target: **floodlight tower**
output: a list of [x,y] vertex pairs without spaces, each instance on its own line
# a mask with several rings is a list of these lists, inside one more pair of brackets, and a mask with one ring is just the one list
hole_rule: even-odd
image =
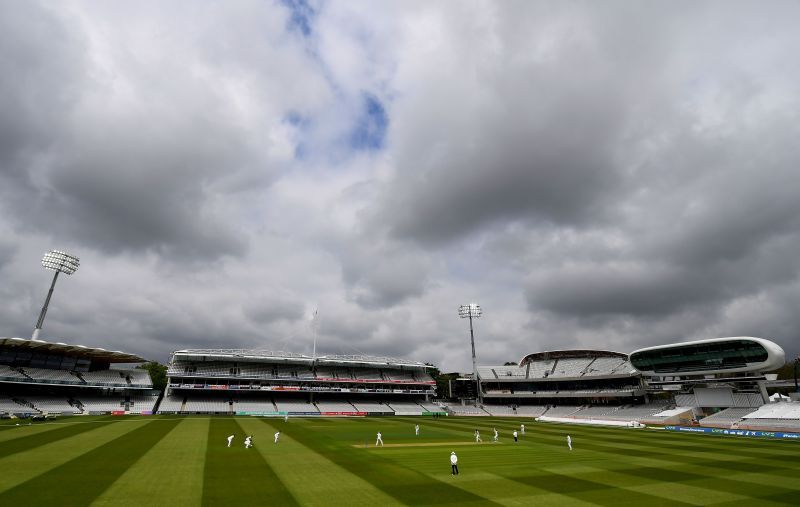
[[473,325],[473,318],[477,318],[481,317],[482,313],[481,307],[478,304],[473,303],[466,305],[461,305],[459,308],[459,316],[462,318],[469,318],[472,353],[473,371],[473,376],[476,383],[478,402],[482,404],[482,398],[477,369],[475,349]]
[[38,340],[39,334],[42,328],[45,317],[58,275],[61,273],[68,275],[75,273],[79,266],[79,258],[58,250],[52,250],[44,255],[42,262],[44,268],[55,271],[54,276],[45,301],[35,328],[32,335],[32,340]]

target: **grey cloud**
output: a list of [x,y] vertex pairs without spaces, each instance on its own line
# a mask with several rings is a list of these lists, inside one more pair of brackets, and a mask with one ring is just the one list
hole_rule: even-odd
[[[797,68],[790,65],[800,48],[796,3],[673,3],[644,7],[627,3],[471,3],[320,4],[306,36],[291,31],[287,6],[265,2],[221,7],[212,3],[66,5],[0,2],[0,284],[2,334],[29,334],[48,285],[37,259],[48,248],[64,247],[86,260],[78,274],[58,286],[43,334],[67,341],[130,351],[165,361],[172,349],[192,347],[265,347],[310,352],[313,336],[307,311],[320,307],[318,351],[396,355],[437,362],[446,370],[470,370],[469,333],[454,309],[474,299],[487,311],[476,327],[479,361],[500,362],[545,348],[592,347],[624,351],[665,341],[744,334],[769,337],[796,352],[800,233],[798,188]],[[389,129],[374,150],[358,152],[342,141],[359,118],[358,98],[367,92],[381,99]]]

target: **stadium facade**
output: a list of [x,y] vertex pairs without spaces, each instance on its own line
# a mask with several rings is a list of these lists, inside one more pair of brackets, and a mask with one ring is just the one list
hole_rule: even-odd
[[151,414],[158,398],[147,370],[134,368],[135,364],[145,362],[144,358],[134,354],[100,348],[19,338],[0,338],[0,416],[40,416],[113,413]]
[[524,356],[518,365],[478,367],[479,383],[484,402],[480,407],[454,403],[451,409],[455,414],[474,415],[508,415],[535,416],[544,421],[627,426],[688,424],[714,428],[780,431],[800,431],[800,403],[770,400],[769,391],[772,376],[768,372],[785,365],[785,352],[771,340],[752,337],[729,337],[669,344],[641,349],[628,355],[609,351],[577,350],[538,352]]
[[[483,412],[493,415],[541,416],[548,412],[568,415],[584,406],[615,406],[645,403],[645,393],[640,374],[631,365],[626,354],[612,351],[579,349],[575,350],[560,350],[531,353],[522,357],[518,364],[499,366],[482,366],[478,368],[479,384],[484,402]],[[464,412],[460,407],[454,406],[455,412]]]
[[354,355],[330,355],[314,357],[302,354],[278,351],[227,349],[193,349],[175,351],[169,363],[167,392],[158,409],[158,413],[205,413],[272,416],[291,415],[315,416],[323,415],[422,415],[438,413],[442,410],[430,400],[435,397],[435,382],[430,373],[435,367],[420,362],[394,358]]

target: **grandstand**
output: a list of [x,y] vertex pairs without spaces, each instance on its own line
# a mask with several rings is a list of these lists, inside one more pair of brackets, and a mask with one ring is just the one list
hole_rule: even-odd
[[[391,404],[398,404],[398,411],[406,415],[426,414],[432,411],[421,404],[435,396],[435,382],[429,372],[431,366],[418,362],[386,357],[335,355],[313,357],[297,353],[259,350],[225,349],[194,349],[174,351],[168,369],[168,386],[164,399],[158,408],[158,413],[205,413],[253,415],[388,415],[396,412]],[[433,411],[442,411],[437,405]]]
[[[136,355],[79,345],[71,345],[19,338],[0,338],[0,416],[24,416],[46,414],[71,415],[117,413],[143,414],[152,413],[159,394],[154,391],[148,371],[131,367],[146,360]],[[111,369],[112,365],[126,367]]]
[[[563,350],[535,353],[524,356],[518,365],[490,366],[478,366],[478,373],[483,401],[483,410],[491,414],[536,417],[543,415],[551,407],[565,407],[564,411],[575,410],[584,405],[599,404],[616,406],[644,401],[644,393],[639,374],[632,367],[626,355],[616,352],[596,350]],[[551,408],[554,414],[558,414],[562,408]],[[465,409],[457,409],[456,413],[467,413]]]

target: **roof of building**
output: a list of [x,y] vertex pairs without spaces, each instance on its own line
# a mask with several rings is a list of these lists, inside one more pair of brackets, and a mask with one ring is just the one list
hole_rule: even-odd
[[313,362],[327,364],[352,365],[359,365],[375,367],[393,367],[401,366],[425,368],[433,367],[421,362],[383,356],[355,355],[322,355],[314,357],[309,355],[291,352],[256,349],[185,349],[173,352],[173,356],[182,356],[190,359],[211,358],[223,361],[248,361],[252,362],[269,361],[277,361],[298,364],[309,364]]
[[532,361],[541,361],[551,359],[580,358],[612,357],[613,358],[627,359],[628,355],[623,353],[611,351],[583,349],[575,349],[573,350],[562,350],[539,352],[529,354],[525,356],[520,360],[519,365],[521,367]]
[[0,337],[0,347],[7,347],[19,350],[29,350],[33,352],[42,352],[56,354],[61,354],[74,357],[84,358],[112,363],[137,363],[144,362],[147,360],[137,355],[118,351],[111,351],[97,347],[89,347],[82,345],[71,345],[59,342],[46,342],[46,341],[12,337]]

